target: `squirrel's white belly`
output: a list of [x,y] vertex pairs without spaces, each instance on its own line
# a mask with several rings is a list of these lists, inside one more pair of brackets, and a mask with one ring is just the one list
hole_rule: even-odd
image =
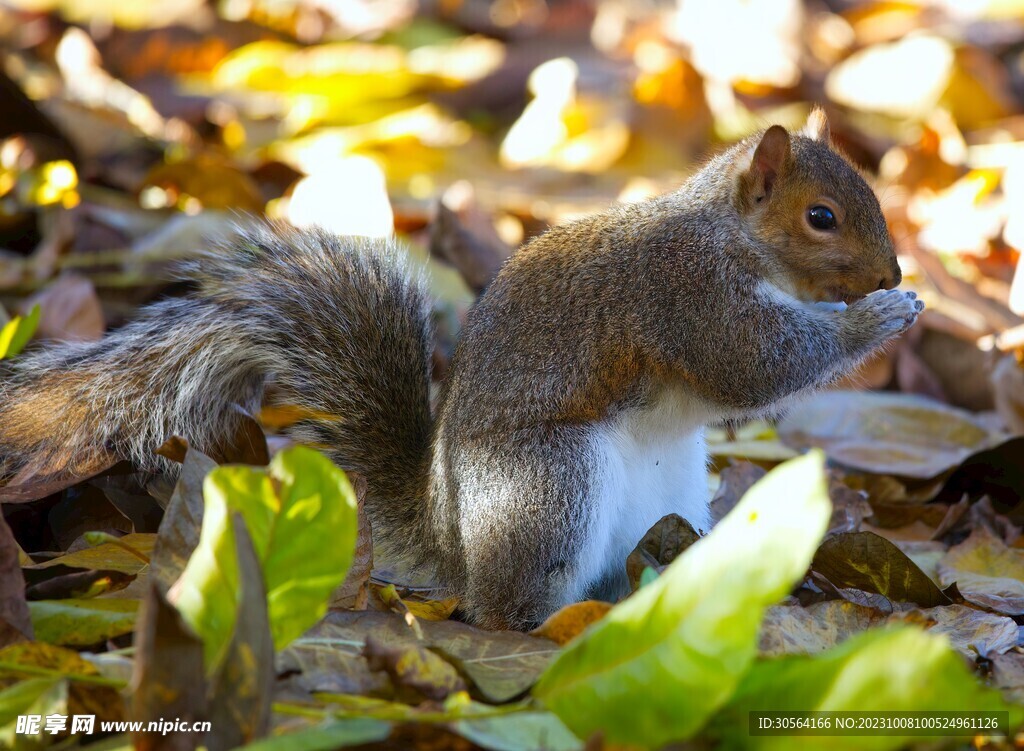
[[695,400],[681,392],[667,392],[644,407],[624,411],[597,426],[593,438],[599,466],[603,469],[596,481],[595,494],[600,500],[593,518],[594,530],[590,538],[593,542],[582,568],[589,571],[588,581],[603,581],[605,596],[626,593],[625,559],[650,528],[665,515],[675,513],[688,520],[696,530],[707,532],[710,526],[709,501],[707,486],[707,453],[702,429],[708,412]]

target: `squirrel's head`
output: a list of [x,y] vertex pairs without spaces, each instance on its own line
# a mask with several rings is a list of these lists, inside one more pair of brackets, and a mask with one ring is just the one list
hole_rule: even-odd
[[804,300],[837,302],[856,300],[878,289],[894,288],[902,280],[894,249],[877,197],[859,171],[839,152],[830,145],[829,127],[823,111],[815,108],[801,134],[792,134],[778,124],[749,142],[744,154],[751,160],[739,175],[736,202],[746,230],[762,247],[771,248],[777,285]]

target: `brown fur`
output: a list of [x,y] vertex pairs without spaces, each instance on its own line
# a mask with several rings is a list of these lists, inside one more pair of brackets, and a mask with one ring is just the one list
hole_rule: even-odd
[[[688,431],[704,421],[767,413],[797,394],[830,382],[912,324],[921,306],[911,294],[891,290],[901,277],[877,201],[861,175],[829,144],[827,123],[816,113],[801,136],[775,126],[719,155],[677,192],[555,228],[514,254],[470,313],[433,422],[428,407],[430,327],[424,290],[386,244],[254,224],[228,246],[184,270],[201,284],[192,296],[151,306],[134,322],[93,345],[62,345],[17,359],[0,377],[0,449],[9,473],[28,466],[73,467],[74,457],[107,449],[149,468],[168,468],[152,451],[172,432],[202,447],[214,445],[237,417],[231,402],[255,410],[272,378],[277,399],[301,417],[289,430],[297,440],[324,447],[337,464],[363,472],[369,483],[367,503],[376,542],[385,554],[432,565],[473,621],[492,628],[528,626],[575,597],[614,593],[621,561],[594,562],[594,535],[609,524],[602,504],[631,502],[612,493],[605,456],[615,429],[658,419],[644,411],[666,403]],[[826,201],[841,220],[837,231],[821,233],[807,225],[807,209]],[[707,513],[696,488],[678,488],[698,517]],[[852,303],[840,313],[808,303],[843,299]]]

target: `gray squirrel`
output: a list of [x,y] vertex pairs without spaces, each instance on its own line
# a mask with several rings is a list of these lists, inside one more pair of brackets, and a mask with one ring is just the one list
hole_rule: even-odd
[[146,306],[135,320],[97,342],[54,344],[13,360],[0,371],[0,453],[3,475],[42,469],[70,472],[105,451],[152,470],[175,471],[153,450],[175,433],[206,451],[237,428],[237,405],[255,412],[266,399],[298,407],[302,416],[287,433],[367,478],[366,505],[378,554],[428,568],[458,597],[467,620],[491,629],[531,627],[561,606],[586,597],[614,598],[627,590],[624,559],[655,521],[676,512],[701,531],[709,528],[704,425],[764,414],[853,370],[865,357],[910,327],[923,307],[913,293],[895,290],[902,278],[879,203],[865,179],[830,142],[827,120],[817,109],[799,135],[773,125],[714,158],[675,192],[555,227],[515,253],[472,308],[433,416],[429,399],[431,332],[428,295],[394,243],[258,223],[242,228],[228,244],[184,265],[182,275],[198,284],[194,293]]

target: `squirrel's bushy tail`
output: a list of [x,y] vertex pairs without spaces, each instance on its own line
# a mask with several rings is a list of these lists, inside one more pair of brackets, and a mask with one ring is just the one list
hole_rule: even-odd
[[431,334],[428,297],[421,282],[404,265],[400,251],[387,241],[337,237],[327,232],[254,224],[241,229],[226,245],[184,265],[183,276],[199,284],[188,297],[151,304],[132,322],[95,343],[57,345],[15,358],[0,371],[0,458],[5,475],[20,471],[71,472],[109,451],[146,468],[167,467],[153,452],[169,435],[181,435],[202,451],[212,451],[237,429],[238,405],[254,413],[263,401],[265,387],[270,383],[273,402],[293,408],[297,420],[287,431],[297,440],[325,451],[338,465],[365,475],[369,487],[366,501],[376,536],[407,542],[414,530],[425,530],[417,521],[425,497],[430,438],[429,371]]

